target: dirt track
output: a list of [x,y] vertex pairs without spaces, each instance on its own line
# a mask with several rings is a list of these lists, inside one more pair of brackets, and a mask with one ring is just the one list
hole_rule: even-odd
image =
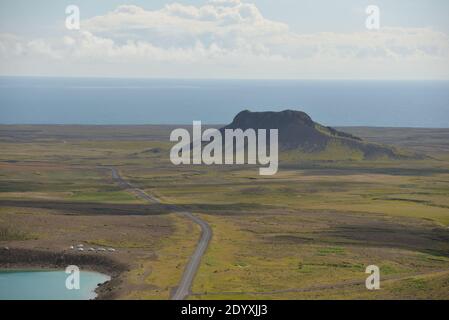
[[[212,230],[208,224],[203,220],[195,216],[191,212],[187,212],[175,206],[170,206],[172,210],[181,214],[200,226],[201,228],[201,235],[196,248],[184,270],[183,275],[176,290],[170,299],[175,300],[182,300],[188,297],[190,293],[193,281],[198,270],[203,256],[206,251],[212,237]],[[151,203],[160,204],[160,200],[140,189],[133,186],[122,178],[116,168],[111,168],[113,179],[122,187],[126,189],[142,199],[146,200]]]

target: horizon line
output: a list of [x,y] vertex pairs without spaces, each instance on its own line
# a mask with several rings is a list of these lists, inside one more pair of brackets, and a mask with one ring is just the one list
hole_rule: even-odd
[[417,78],[274,78],[258,78],[218,77],[214,78],[202,77],[162,77],[140,76],[107,76],[85,75],[11,75],[6,75],[0,74],[0,78],[33,78],[78,79],[108,79],[115,80],[113,79],[136,80],[179,80],[192,81],[196,80],[215,81],[389,81],[428,82],[432,81],[437,82],[449,82],[449,78],[435,78],[437,79],[425,78],[421,79]]
[[[164,126],[168,127],[185,126],[191,126],[191,123],[125,123],[107,123],[101,124],[79,123],[0,123],[0,126],[86,126],[84,127],[90,126],[105,127],[109,126],[124,127],[128,127],[132,126],[136,127],[153,126]],[[365,125],[326,125],[327,127],[340,128],[367,128],[390,129],[449,129],[449,126],[445,127],[413,126],[387,126]],[[222,123],[206,123],[202,122],[202,125],[207,126],[225,126],[228,124]]]

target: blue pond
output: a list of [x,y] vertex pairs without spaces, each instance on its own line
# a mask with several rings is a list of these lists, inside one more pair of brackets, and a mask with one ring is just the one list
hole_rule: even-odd
[[68,290],[66,287],[66,280],[69,275],[62,271],[17,271],[13,271],[0,271],[0,300],[85,300],[94,299],[96,295],[94,291],[98,285],[111,279],[109,276],[97,272],[85,271],[80,272],[80,290]]

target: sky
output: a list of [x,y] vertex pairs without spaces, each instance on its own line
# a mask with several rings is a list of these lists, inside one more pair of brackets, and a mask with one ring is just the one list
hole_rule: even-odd
[[[173,1],[153,0],[149,1],[103,0],[42,0],[38,1],[20,0],[0,0],[0,75],[131,77],[170,78],[291,79],[385,79],[428,80],[449,79],[449,1],[443,0],[299,0],[183,0]],[[80,10],[80,30],[68,30],[65,26],[67,5],[77,5]],[[368,16],[366,7],[375,4],[380,10],[380,29],[368,30],[364,24]]]

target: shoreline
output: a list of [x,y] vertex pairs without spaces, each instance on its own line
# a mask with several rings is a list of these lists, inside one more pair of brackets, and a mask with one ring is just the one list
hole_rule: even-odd
[[97,286],[94,292],[97,295],[94,300],[110,300],[116,298],[116,289],[121,282],[120,277],[128,268],[125,264],[118,262],[112,258],[100,255],[95,255],[87,253],[80,254],[63,251],[59,252],[30,249],[9,248],[9,249],[0,248],[0,271],[16,270],[29,271],[47,271],[64,269],[69,265],[76,265],[84,271],[98,272],[109,276],[111,279]]

